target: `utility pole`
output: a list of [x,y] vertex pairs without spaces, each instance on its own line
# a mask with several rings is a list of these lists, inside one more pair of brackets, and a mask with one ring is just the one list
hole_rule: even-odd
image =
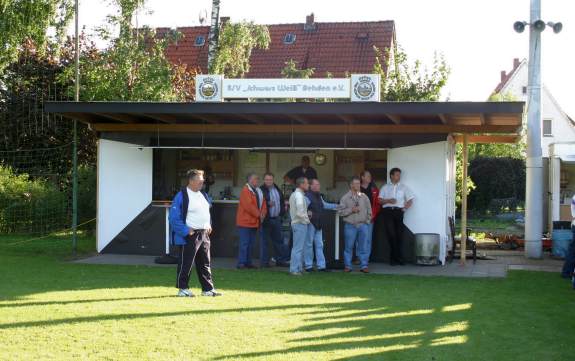
[[[520,33],[524,31],[526,25],[529,25],[528,87],[527,132],[526,183],[525,234],[525,256],[529,258],[542,258],[543,212],[543,173],[541,139],[541,39],[541,33],[547,25],[541,19],[541,0],[531,0],[530,7],[530,23],[518,21],[514,25],[514,30]],[[549,22],[548,26],[552,27],[555,33],[561,32],[562,24]]]
[[[525,226],[525,255],[530,258],[542,258],[543,210],[542,203],[543,181],[541,138],[541,71],[540,67],[541,53],[541,31],[537,30],[535,26],[530,26],[529,39],[528,88],[527,140],[526,174],[526,203]],[[531,0],[530,19],[531,24],[540,19],[541,8],[540,0]]]
[[[73,178],[72,181],[72,237],[73,255],[76,256],[77,252],[77,235],[78,213],[78,206],[77,198],[78,194],[77,159],[77,120],[75,118],[73,124],[73,138],[72,171]],[[79,0],[75,0],[75,101],[79,102],[79,86],[80,85],[79,64]]]

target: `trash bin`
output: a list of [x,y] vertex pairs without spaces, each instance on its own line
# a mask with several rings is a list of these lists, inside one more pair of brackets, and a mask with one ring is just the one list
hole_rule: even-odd
[[565,258],[566,255],[571,242],[572,242],[572,233],[571,229],[554,229],[552,232],[552,254],[556,257]]
[[419,233],[415,235],[415,250],[416,264],[423,265],[435,265],[439,264],[439,258],[440,238],[439,234],[431,233]]

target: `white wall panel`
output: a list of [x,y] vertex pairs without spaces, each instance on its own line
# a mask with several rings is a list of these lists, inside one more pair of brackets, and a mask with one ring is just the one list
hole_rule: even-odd
[[450,173],[447,168],[448,163],[447,159],[449,142],[446,141],[391,149],[388,153],[388,170],[394,167],[402,169],[402,183],[408,186],[413,192],[415,196],[413,207],[406,212],[404,219],[405,225],[414,233],[436,233],[440,235],[441,243],[440,260],[444,261],[447,236],[447,214],[448,188],[451,188],[446,175]]
[[137,149],[135,145],[102,139],[100,139],[98,146],[98,199],[97,222],[97,249],[99,253],[143,210],[152,202],[153,155],[152,149]]

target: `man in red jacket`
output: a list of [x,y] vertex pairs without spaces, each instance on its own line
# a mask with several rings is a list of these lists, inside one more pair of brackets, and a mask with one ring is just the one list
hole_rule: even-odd
[[256,173],[250,173],[247,178],[247,182],[241,192],[236,217],[236,224],[238,229],[240,241],[239,244],[237,269],[256,268],[252,265],[251,258],[251,251],[255,242],[256,235],[259,228],[266,215],[267,207],[261,190],[258,186],[259,178]]
[[379,190],[374,182],[373,182],[371,173],[367,170],[365,170],[360,174],[361,184],[360,189],[362,193],[366,194],[368,197],[371,205],[372,213],[372,217],[371,222],[368,226],[368,246],[371,250],[371,257],[374,258],[373,249],[373,243],[374,225],[378,214],[381,208],[378,196],[379,196]]

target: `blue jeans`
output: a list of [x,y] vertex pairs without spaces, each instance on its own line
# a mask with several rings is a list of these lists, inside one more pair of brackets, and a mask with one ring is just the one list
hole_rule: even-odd
[[575,266],[575,227],[572,226],[572,231],[573,237],[567,252],[562,270],[562,276],[565,277],[570,277],[573,272],[574,272]]
[[290,272],[303,272],[303,256],[304,246],[306,242],[308,230],[308,224],[292,224],[293,240],[293,244],[291,253],[290,268]]
[[280,216],[275,218],[268,218],[263,222],[262,227],[260,247],[260,260],[262,264],[268,264],[269,262],[268,245],[270,238],[274,248],[274,254],[277,262],[281,263],[285,262],[289,259],[288,248],[284,241],[282,231],[282,224]]
[[323,251],[323,235],[321,229],[316,229],[313,224],[309,224],[307,232],[307,239],[305,244],[304,253],[304,265],[307,270],[313,267],[314,251],[315,248],[316,265],[318,269],[326,269],[326,264],[325,259]]
[[352,256],[354,247],[357,241],[359,253],[358,255],[360,262],[360,268],[363,269],[368,267],[369,257],[371,251],[371,247],[367,248],[368,240],[368,224],[364,223],[356,225],[345,223],[344,228],[345,247],[344,252],[344,264],[346,268],[352,268]]
[[248,266],[252,264],[251,259],[251,253],[253,246],[255,242],[257,232],[257,228],[239,227],[238,225],[239,238],[238,257],[238,261],[237,266]]
[[374,224],[372,219],[372,222],[367,225],[368,226],[367,233],[367,242],[366,246],[368,251],[369,251],[368,256],[368,261],[370,257],[372,249],[373,236]]

